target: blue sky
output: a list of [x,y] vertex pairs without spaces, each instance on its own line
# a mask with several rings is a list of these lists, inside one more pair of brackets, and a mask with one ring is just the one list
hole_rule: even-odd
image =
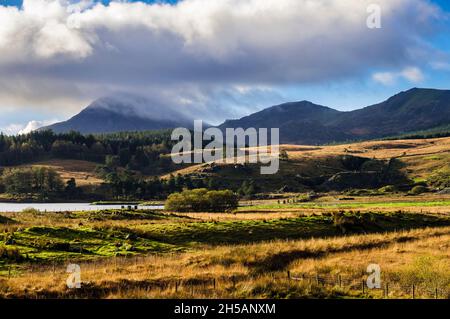
[[[58,37],[46,32],[45,22],[53,19],[60,24],[60,14],[38,20],[45,25],[36,28],[36,22],[30,22],[29,34],[24,39],[20,51],[12,51],[17,44],[0,46],[0,66],[0,131],[13,132],[25,127],[29,122],[63,120],[77,113],[92,100],[116,91],[150,95],[162,107],[179,103],[184,107],[191,106],[198,113],[209,117],[209,121],[218,123],[230,117],[239,117],[277,103],[299,100],[306,100],[343,110],[349,110],[377,103],[401,91],[416,87],[449,89],[450,77],[450,0],[399,0],[395,13],[382,15],[383,28],[379,30],[354,30],[353,20],[345,17],[346,11],[336,13],[336,17],[344,22],[338,27],[323,29],[322,13],[310,20],[311,13],[302,14],[302,6],[292,10],[298,17],[276,5],[283,2],[299,5],[303,0],[273,1],[274,9],[269,6],[257,8],[255,16],[247,17],[248,7],[229,6],[222,0],[220,6],[205,0],[205,7],[185,5],[184,11],[172,11],[168,17],[166,11],[151,9],[151,4],[156,2],[177,3],[177,1],[139,1],[149,3],[147,15],[125,9],[132,22],[125,24],[111,12],[96,12],[99,16],[97,20],[86,14],[87,22],[78,29],[62,30]],[[15,32],[20,36],[27,22],[24,16],[7,26],[7,36]],[[418,5],[429,3],[439,6],[442,11],[437,18]],[[3,0],[0,6],[21,6],[23,1]],[[256,0],[242,0],[250,5],[258,5]],[[389,6],[389,0],[378,0]],[[337,3],[335,10],[344,10]],[[0,25],[0,38],[4,26]],[[37,39],[31,45],[29,39]],[[269,20],[263,21],[266,13]]]

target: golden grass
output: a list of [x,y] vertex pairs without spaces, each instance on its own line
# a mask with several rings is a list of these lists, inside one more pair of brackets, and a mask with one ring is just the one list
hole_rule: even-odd
[[96,176],[95,169],[97,165],[96,163],[87,161],[77,160],[55,159],[50,160],[37,162],[32,164],[21,165],[20,167],[47,167],[55,169],[61,176],[64,181],[66,181],[74,177],[78,186],[97,185],[104,181]]
[[[0,281],[0,296],[38,298],[52,297],[65,298],[213,298],[319,297],[341,295],[358,296],[359,292],[351,287],[339,289],[319,287],[307,282],[292,282],[287,279],[286,272],[328,275],[333,274],[360,278],[369,263],[377,263],[382,267],[383,277],[409,284],[414,277],[429,279],[438,276],[441,284],[450,285],[450,227],[442,228],[415,230],[381,234],[352,236],[327,239],[317,239],[290,241],[277,241],[245,245],[210,247],[206,246],[195,251],[168,255],[157,255],[135,258],[118,258],[81,264],[82,289],[67,289],[65,283],[67,278],[66,265],[44,266],[11,278]],[[420,261],[423,256],[429,256],[433,269],[424,268]],[[391,297],[407,297],[393,289]]]

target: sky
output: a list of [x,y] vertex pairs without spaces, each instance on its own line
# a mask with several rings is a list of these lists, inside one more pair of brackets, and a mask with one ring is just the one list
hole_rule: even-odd
[[[450,71],[450,0],[188,0],[174,1],[0,0],[0,132],[16,134],[71,117],[98,98],[123,93],[145,97],[152,106],[150,113],[157,109],[175,109],[217,125],[226,119],[241,117],[275,104],[304,100],[346,111],[378,103],[399,92],[415,87],[449,89]],[[380,10],[380,19],[373,15],[374,3]],[[380,21],[380,25],[367,24],[368,18],[371,23]]]

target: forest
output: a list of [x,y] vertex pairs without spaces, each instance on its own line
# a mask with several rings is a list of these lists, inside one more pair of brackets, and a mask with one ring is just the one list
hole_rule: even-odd
[[170,131],[120,133],[97,135],[83,135],[74,131],[68,133],[56,134],[51,131],[35,131],[25,135],[7,136],[0,133],[0,166],[14,166],[44,159],[57,158],[83,160],[104,164],[108,163],[149,174],[158,174],[170,170],[172,163],[171,158],[160,156],[170,152],[173,144],[170,138]]

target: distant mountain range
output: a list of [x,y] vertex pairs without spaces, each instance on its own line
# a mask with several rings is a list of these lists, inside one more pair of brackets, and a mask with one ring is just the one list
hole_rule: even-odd
[[[450,124],[450,90],[421,89],[415,88],[396,95],[381,103],[349,112],[341,112],[325,106],[317,105],[307,101],[287,103],[271,107],[237,120],[227,120],[218,127],[223,130],[227,128],[280,128],[280,142],[296,144],[321,144],[351,140],[359,140],[379,138],[434,128]],[[180,127],[193,128],[193,118],[188,117],[174,109],[166,110],[150,104],[145,99],[131,96],[98,99],[77,115],[66,121],[54,124],[40,129],[51,129],[56,132],[64,132],[75,130],[84,133],[103,133],[123,131],[135,131],[165,129]]]
[[220,129],[241,127],[267,128],[280,127],[280,143],[305,144],[320,144],[353,140],[361,140],[385,137],[434,128],[450,124],[450,90],[422,89],[414,88],[396,95],[381,103],[349,112],[342,112],[306,101],[289,103],[271,107],[238,120],[229,120],[220,125]]

